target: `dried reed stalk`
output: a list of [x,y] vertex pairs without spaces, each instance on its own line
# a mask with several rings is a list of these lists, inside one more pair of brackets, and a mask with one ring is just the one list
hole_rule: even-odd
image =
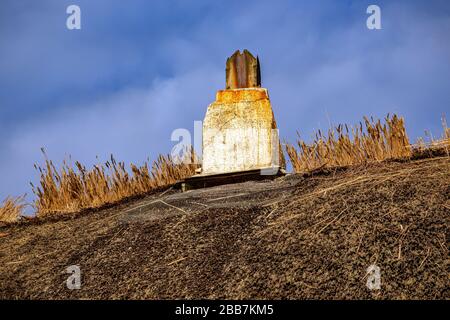
[[0,222],[9,223],[15,222],[23,215],[23,211],[26,206],[24,198],[25,198],[25,196],[21,196],[19,197],[14,198],[12,197],[8,197],[5,199],[0,207]]
[[77,161],[73,167],[64,161],[60,171],[56,168],[52,161],[48,159],[43,149],[45,159],[45,167],[34,166],[40,173],[39,187],[32,184],[32,189],[36,197],[35,206],[37,215],[41,216],[58,212],[76,212],[86,208],[93,208],[118,201],[132,196],[144,194],[159,187],[172,184],[179,180],[193,175],[197,167],[195,154],[192,148],[185,156],[191,160],[184,163],[175,163],[170,156],[159,156],[150,167],[148,161],[141,166],[131,165],[131,173],[127,170],[124,162],[117,162],[112,155],[109,161],[102,165],[94,165],[92,169],[88,169]]
[[381,124],[380,120],[375,121],[373,118],[364,117],[364,122],[355,127],[350,128],[346,125],[340,125],[335,128],[330,129],[326,135],[319,130],[312,144],[308,144],[298,137],[297,146],[286,144],[286,150],[295,172],[305,172],[314,170],[320,168],[352,165],[395,158],[408,158],[411,154],[411,149],[404,125],[404,120],[396,115],[390,116],[385,117],[385,123]]

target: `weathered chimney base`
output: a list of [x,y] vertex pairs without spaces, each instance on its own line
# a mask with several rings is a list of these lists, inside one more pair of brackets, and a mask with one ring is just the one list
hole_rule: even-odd
[[267,90],[263,88],[242,88],[236,89],[221,90],[217,92],[216,101],[209,105],[203,124],[203,148],[201,173],[188,178],[181,182],[182,191],[193,189],[252,180],[262,180],[273,179],[285,174],[285,163],[279,140],[278,132]]
[[209,105],[203,124],[203,139],[202,174],[207,175],[260,169],[270,167],[284,167],[284,159],[280,148],[278,132],[267,90],[263,88],[242,88],[236,89],[221,90],[217,92],[216,101]]
[[[270,167],[266,168],[263,168],[251,170],[231,172],[218,174],[200,174],[184,179],[181,183],[176,186],[184,192],[195,189],[211,187],[228,184],[250,181],[272,180],[286,174],[286,171],[280,167]],[[265,174],[263,173],[270,173],[271,174]]]

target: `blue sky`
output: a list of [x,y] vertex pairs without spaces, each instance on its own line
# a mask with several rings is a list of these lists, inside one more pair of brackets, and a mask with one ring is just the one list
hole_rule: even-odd
[[[203,119],[208,104],[214,100],[215,92],[225,87],[225,59],[237,49],[247,49],[260,56],[262,71],[262,85],[268,89],[282,138],[293,142],[297,129],[306,140],[319,128],[327,128],[330,123],[358,123],[364,115],[383,117],[389,112],[405,116],[409,137],[413,141],[427,129],[437,136],[442,133],[440,117],[448,113],[450,100],[450,1],[415,1],[411,0],[371,1],[320,0],[316,1],[199,1],[84,0],[60,1],[5,0],[0,5],[0,178],[0,200],[9,195],[31,194],[29,181],[37,182],[38,176],[32,165],[44,161],[39,148],[45,147],[49,157],[58,163],[69,156],[86,164],[103,161],[112,153],[122,161],[140,163],[161,153],[169,153],[174,144],[169,138],[175,128],[193,129],[194,121]],[[371,3],[381,7],[382,30],[368,30],[366,26],[366,9]],[[67,30],[66,25],[66,9],[71,3],[81,7],[81,30]]]

